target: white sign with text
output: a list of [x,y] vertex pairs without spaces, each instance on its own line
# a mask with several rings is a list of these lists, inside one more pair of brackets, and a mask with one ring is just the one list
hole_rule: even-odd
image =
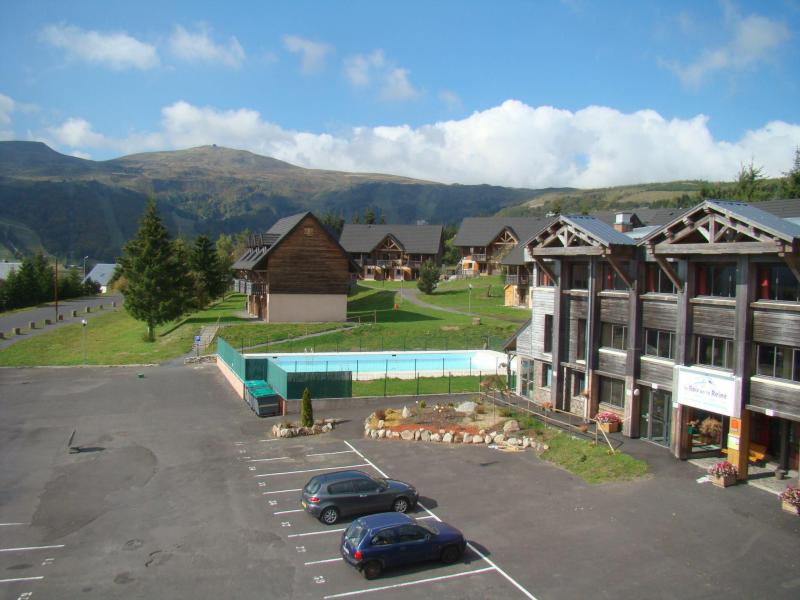
[[709,370],[692,367],[676,366],[677,376],[677,392],[674,396],[676,401],[680,404],[732,417],[740,417],[740,402],[736,401],[734,375],[713,372]]

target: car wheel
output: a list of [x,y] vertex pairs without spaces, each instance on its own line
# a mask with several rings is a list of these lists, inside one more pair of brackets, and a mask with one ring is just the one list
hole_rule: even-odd
[[380,562],[376,561],[370,561],[364,565],[362,569],[362,573],[365,579],[370,580],[377,579],[375,578],[379,577],[382,571],[382,566]]
[[336,508],[331,506],[324,509],[321,513],[319,518],[324,524],[331,525],[337,522],[339,516],[339,512]]
[[392,506],[392,510],[396,512],[402,513],[406,513],[409,507],[409,504],[407,499],[403,497],[400,497],[395,499]]
[[462,554],[462,552],[460,548],[454,545],[452,545],[444,548],[441,553],[441,561],[446,564],[452,564],[459,560]]

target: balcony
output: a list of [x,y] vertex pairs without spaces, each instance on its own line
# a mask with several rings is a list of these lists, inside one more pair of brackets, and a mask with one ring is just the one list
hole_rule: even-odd
[[530,280],[529,276],[525,275],[507,274],[505,280],[505,285],[511,285],[526,286],[530,284]]
[[486,262],[488,256],[484,253],[478,254],[477,253],[471,255],[471,259],[474,261],[479,262]]
[[234,292],[241,293],[248,295],[266,295],[268,292],[268,285],[264,283],[251,282],[243,279],[233,279],[232,289]]

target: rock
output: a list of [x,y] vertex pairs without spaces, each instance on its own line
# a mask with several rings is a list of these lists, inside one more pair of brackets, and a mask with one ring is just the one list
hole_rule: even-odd
[[328,432],[332,430],[333,428],[333,424],[331,423],[326,423],[321,427],[321,431],[324,432]]
[[385,421],[381,419],[381,420],[378,421],[377,425],[378,429],[380,429],[384,428],[385,424]]
[[470,414],[474,413],[476,409],[477,405],[475,402],[470,401],[466,401],[459,404],[454,410],[459,413]]
[[453,437],[453,443],[462,443],[463,441],[463,437],[459,434],[455,434]]
[[386,437],[386,435],[387,431],[384,429],[379,429],[377,433],[378,438],[381,439]]
[[377,430],[374,430],[374,429],[370,431],[370,435],[371,439],[378,439],[378,435]]
[[463,436],[463,443],[468,444],[466,443],[471,443],[471,434],[467,433],[466,432]]
[[452,434],[448,432],[443,436],[442,441],[442,442],[447,443],[452,443],[453,441],[453,436]]
[[421,435],[421,441],[426,442],[430,441],[431,437],[431,433],[427,430],[423,430],[420,435]]
[[473,435],[472,443],[475,444],[480,444],[484,442],[484,438],[480,435],[475,435],[474,437]]
[[419,430],[415,430],[414,433],[414,439],[415,441],[419,441],[421,438],[421,431]]
[[519,431],[520,430],[519,423],[515,420],[511,419],[504,424],[503,428],[503,432],[506,434]]
[[400,433],[402,439],[408,441],[413,441],[414,439],[414,432],[411,430],[405,430]]
[[438,442],[441,441],[442,437],[439,433],[435,433],[430,436],[430,441],[434,442]]
[[442,436],[447,432],[443,429],[439,429],[438,432],[440,436]]
[[502,434],[496,434],[494,437],[494,443],[497,444],[504,442],[505,438],[506,437]]
[[485,429],[480,429],[479,431],[479,435],[483,436],[487,434],[486,433]]
[[487,445],[492,443],[492,437],[488,434],[484,436],[484,441]]
[[409,409],[405,406],[404,406],[401,414],[402,414],[403,419],[408,418],[411,416],[411,413]]
[[335,425],[340,421],[336,418],[327,418],[323,420],[323,424],[328,424]]
[[510,445],[514,446],[518,445],[519,440],[515,437],[510,437],[507,442]]
[[523,438],[522,448],[526,448],[530,447],[531,444],[529,438],[525,437],[527,438]]

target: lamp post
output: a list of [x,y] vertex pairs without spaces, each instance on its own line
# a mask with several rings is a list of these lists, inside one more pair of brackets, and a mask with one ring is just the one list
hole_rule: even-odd
[[471,301],[472,283],[468,284],[468,314],[472,315],[471,314]]
[[87,362],[87,328],[86,330],[87,323],[86,319],[82,319],[81,321],[83,332],[83,350],[84,366]]

